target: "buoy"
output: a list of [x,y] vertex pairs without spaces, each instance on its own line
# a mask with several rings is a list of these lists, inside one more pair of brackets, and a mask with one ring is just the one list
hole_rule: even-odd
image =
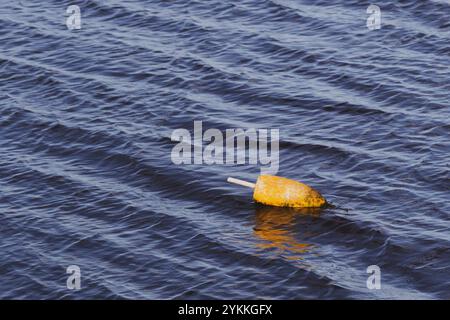
[[238,179],[230,177],[226,180],[229,182],[254,189],[253,198],[257,202],[267,205],[282,207],[311,208],[323,207],[328,203],[323,196],[317,191],[307,185],[300,182],[278,176],[266,175],[260,175],[257,180],[256,184]]

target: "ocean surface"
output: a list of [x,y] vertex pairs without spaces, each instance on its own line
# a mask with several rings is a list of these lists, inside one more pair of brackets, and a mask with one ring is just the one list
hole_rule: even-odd
[[[368,3],[360,1],[255,0],[199,1],[87,0],[67,1],[0,1],[0,299],[446,299],[450,299],[450,1],[374,1],[381,9],[381,30],[369,30],[366,24]],[[280,129],[280,175],[302,181],[317,188],[337,208],[298,210],[258,206],[253,203],[251,190],[226,183],[228,175],[254,182],[260,172],[260,165],[176,165],[171,161],[172,131],[182,127],[192,132],[194,121],[203,121],[203,129],[258,128]],[[68,30],[66,7],[74,4],[81,8],[81,30]],[[66,285],[70,264],[81,269],[81,290],[69,290]],[[368,289],[366,285],[371,264],[381,269],[381,289]]]

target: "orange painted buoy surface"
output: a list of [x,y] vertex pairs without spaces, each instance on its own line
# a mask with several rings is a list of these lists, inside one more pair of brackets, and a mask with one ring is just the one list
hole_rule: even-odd
[[293,180],[281,177],[268,175],[260,175],[257,180],[256,184],[233,178],[228,178],[228,182],[250,187],[254,189],[253,197],[256,202],[268,205],[283,207],[312,208],[323,207],[328,203],[323,196],[317,191],[311,187],[303,183]]

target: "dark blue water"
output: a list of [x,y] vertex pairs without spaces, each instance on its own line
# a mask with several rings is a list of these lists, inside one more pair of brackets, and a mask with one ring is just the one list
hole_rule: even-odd
[[[134,298],[138,299],[207,298],[368,298],[395,299],[450,298],[450,178],[449,174],[450,130],[450,7],[449,1],[381,1],[382,29],[370,31],[366,26],[368,2],[352,1],[263,0],[198,1],[172,0],[2,1],[0,10],[0,298]],[[249,190],[225,183],[228,175],[254,181],[259,173],[259,166],[173,165],[171,133],[178,128],[192,129],[194,120],[203,121],[204,128],[280,128],[280,174],[313,185],[338,207],[311,212],[255,206]],[[65,23],[67,5],[79,4],[82,16],[82,30],[68,30]],[[81,291],[68,290],[66,269],[70,264],[81,267]],[[366,286],[368,265],[380,266],[382,289],[370,291]]]

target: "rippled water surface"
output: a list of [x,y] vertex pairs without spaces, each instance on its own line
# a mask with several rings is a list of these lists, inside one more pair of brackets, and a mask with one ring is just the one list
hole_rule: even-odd
[[[67,6],[75,1],[49,1],[25,0],[0,2],[0,298],[158,298],[250,298],[296,299],[301,298],[450,298],[450,195],[449,160],[450,142],[450,3],[446,1],[381,1],[382,29],[370,31],[366,26],[368,3],[355,1],[260,0],[194,1],[95,0],[77,1],[82,13],[82,30],[68,30],[65,23]],[[192,129],[194,120],[202,120],[204,128],[280,128],[280,174],[316,186],[338,209],[298,210],[255,206],[250,190],[225,183],[228,175],[254,181],[259,173],[259,166],[173,165],[171,133],[176,128]],[[70,291],[66,287],[68,265],[79,265],[82,275],[82,290]],[[382,290],[367,290],[368,265],[381,267]]]

